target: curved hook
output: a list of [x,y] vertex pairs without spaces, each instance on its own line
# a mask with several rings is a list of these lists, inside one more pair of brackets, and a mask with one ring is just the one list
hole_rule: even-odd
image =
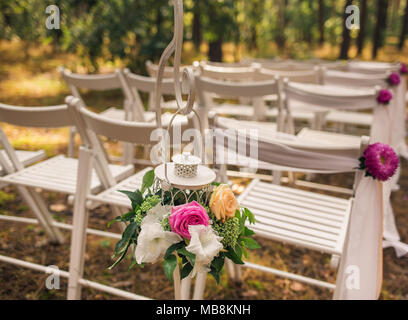
[[[184,25],[183,16],[183,0],[174,0],[174,34],[171,41],[164,51],[160,59],[159,64],[155,90],[156,94],[155,101],[156,115],[156,119],[158,127],[162,128],[161,117],[161,109],[160,102],[161,104],[162,82],[166,63],[174,52],[174,76],[175,96],[178,109],[182,115],[187,115],[192,111],[195,98],[194,76],[191,70],[187,69],[187,68],[183,70],[182,84],[180,82],[180,64],[183,45],[183,29]],[[188,99],[186,105],[183,107],[182,92],[182,86],[188,90]]]

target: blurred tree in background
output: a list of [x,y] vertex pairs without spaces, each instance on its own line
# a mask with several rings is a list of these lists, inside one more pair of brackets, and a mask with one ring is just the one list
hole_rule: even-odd
[[[269,57],[280,56],[300,59],[311,58],[312,49],[328,46],[333,50],[338,50],[336,55],[345,59],[349,58],[351,47],[356,47],[354,56],[361,56],[365,47],[370,48],[374,59],[382,46],[391,45],[400,50],[403,49],[408,31],[408,0],[357,0],[351,1],[303,0],[185,0],[185,38],[192,43],[196,55],[207,55],[208,59],[215,61],[223,61],[223,45],[227,43],[235,44],[234,59],[238,60],[245,54],[254,56]],[[27,51],[30,47],[42,44],[49,44],[54,50],[75,53],[89,72],[97,72],[101,63],[108,61],[120,61],[136,72],[144,72],[144,64],[147,59],[157,61],[162,51],[172,37],[173,19],[173,9],[169,0],[0,0],[0,39],[12,40],[17,39],[23,40]],[[347,30],[344,26],[344,12],[346,4],[357,5],[360,9],[360,30]],[[46,30],[45,25],[46,14],[44,9],[52,3],[60,7],[61,19],[61,30]]]

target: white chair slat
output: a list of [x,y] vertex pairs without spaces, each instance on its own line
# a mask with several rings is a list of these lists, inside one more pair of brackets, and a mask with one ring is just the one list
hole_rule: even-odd
[[[317,212],[303,208],[298,205],[294,205],[293,202],[290,204],[282,204],[284,203],[266,201],[258,195],[249,195],[242,200],[241,201],[242,204],[250,208],[265,210],[266,211],[279,212],[283,214],[301,219],[310,219],[315,222],[317,222],[328,225],[336,226],[344,220],[342,216],[337,216],[324,212]],[[271,204],[273,206],[271,209]]]
[[286,237],[286,240],[283,242],[290,242],[296,245],[301,245],[304,243],[308,243],[335,250],[334,249],[337,245],[336,241],[332,241],[308,235],[302,233],[279,228],[277,227],[266,225],[260,223],[252,228],[255,232],[256,235],[258,231],[268,232],[270,239],[273,239],[274,235],[281,237]]
[[303,222],[300,220],[291,220],[283,221],[280,219],[276,219],[272,216],[261,215],[257,217],[257,221],[264,226],[268,226],[275,227],[286,230],[295,232],[303,235],[312,236],[320,239],[337,242],[338,236],[341,229],[331,229],[323,225],[321,227],[316,224],[307,223],[301,224]]
[[324,202],[325,205],[337,204],[343,208],[348,205],[348,200],[335,197],[327,195],[317,193],[313,193],[306,191],[294,188],[289,188],[277,185],[271,186],[267,183],[262,181],[259,181],[256,186],[265,188],[268,187],[269,192],[277,191],[281,191],[281,193],[290,196],[297,196],[310,199],[306,201],[312,201],[315,199],[318,201]]
[[262,222],[262,219],[267,220],[264,219],[282,222],[292,225],[305,227],[316,230],[321,230],[325,232],[328,232],[332,234],[339,234],[341,229],[342,223],[331,223],[330,225],[324,222],[310,220],[303,217],[295,217],[283,214],[277,211],[271,210],[268,212],[263,211],[265,210],[253,209],[253,213],[256,215],[256,219]]

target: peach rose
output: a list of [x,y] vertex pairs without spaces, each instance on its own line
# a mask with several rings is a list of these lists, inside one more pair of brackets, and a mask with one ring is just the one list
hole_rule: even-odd
[[226,218],[229,217],[231,218],[235,216],[235,213],[238,207],[238,203],[232,191],[227,184],[221,184],[213,190],[209,203],[211,211],[216,217],[217,220],[225,221]]

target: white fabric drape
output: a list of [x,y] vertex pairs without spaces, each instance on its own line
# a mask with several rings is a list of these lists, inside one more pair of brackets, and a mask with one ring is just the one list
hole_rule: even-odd
[[[371,129],[371,143],[379,142],[391,145],[398,154],[403,157],[407,157],[408,155],[405,139],[405,101],[406,83],[403,77],[400,84],[394,89],[392,89],[393,98],[387,106],[380,106],[374,110],[374,117]],[[402,242],[398,231],[391,203],[388,201],[384,206],[384,248],[389,247],[394,247],[397,257],[401,257],[408,254],[408,245]],[[384,183],[384,191],[389,199],[392,188],[397,185],[400,175],[401,170],[399,167],[397,172],[392,179]]]
[[368,300],[374,300],[378,298],[382,282],[382,208],[381,201],[382,197],[381,182],[373,180],[371,177],[363,177],[357,188],[350,221],[348,235],[338,273],[335,292],[334,299],[351,300],[361,299]]

